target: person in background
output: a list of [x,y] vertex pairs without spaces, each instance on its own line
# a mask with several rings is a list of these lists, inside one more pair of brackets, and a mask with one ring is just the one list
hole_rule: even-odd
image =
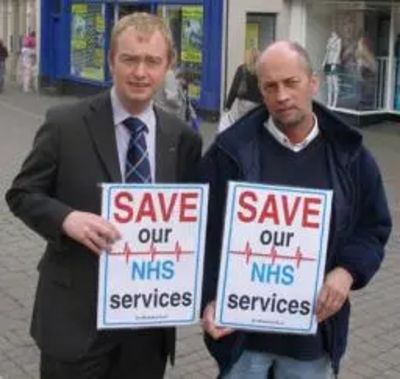
[[181,71],[170,68],[166,73],[163,85],[157,93],[155,99],[156,104],[161,108],[173,114],[188,124],[193,129],[197,131],[199,130],[200,121],[189,96],[188,84],[184,74],[184,70]]
[[370,75],[374,75],[377,70],[377,64],[375,55],[371,47],[370,41],[366,37],[362,36],[358,41],[356,51],[355,53],[358,71],[362,79],[364,79]]
[[171,67],[166,72],[164,80],[163,85],[157,93],[155,100],[157,105],[164,110],[173,114],[185,121],[185,103],[183,95],[183,90],[180,82],[177,77],[173,68]]
[[256,65],[259,54],[257,49],[246,50],[245,63],[240,65],[237,69],[230,89],[228,95],[225,107],[225,113],[221,118],[219,125],[218,131],[221,132],[223,131],[241,117],[262,103],[262,97],[258,85],[258,81],[256,73]]
[[36,40],[35,31],[31,32],[24,38],[23,45],[20,56],[20,64],[21,74],[22,88],[24,93],[28,93],[32,91],[34,87],[36,60]]
[[1,39],[0,40],[0,93],[3,93],[4,89],[5,82],[6,68],[6,60],[8,57],[8,50]]

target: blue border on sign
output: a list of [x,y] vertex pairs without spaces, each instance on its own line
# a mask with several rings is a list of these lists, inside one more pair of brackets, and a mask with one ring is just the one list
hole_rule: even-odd
[[200,189],[200,211],[197,235],[197,243],[195,243],[197,257],[196,264],[194,286],[193,313],[188,319],[173,319],[164,321],[156,320],[145,322],[144,321],[127,323],[125,322],[111,322],[107,321],[107,309],[106,305],[107,297],[108,270],[109,254],[106,254],[104,272],[101,273],[104,275],[103,302],[102,308],[103,310],[103,325],[128,326],[137,326],[160,325],[161,322],[163,325],[176,324],[191,324],[195,322],[196,318],[196,307],[198,296],[198,279],[200,266],[199,262],[200,258],[200,247],[201,227],[203,218],[204,188],[198,185],[189,185],[173,184],[169,185],[165,184],[160,185],[154,184],[148,186],[129,184],[112,184],[107,186],[107,208],[106,217],[108,221],[110,218],[110,205],[111,191],[117,189],[129,188],[152,189]]
[[[321,268],[321,250],[324,237],[326,232],[325,223],[325,219],[327,203],[327,196],[326,191],[314,189],[299,188],[299,189],[280,186],[263,185],[259,185],[251,183],[247,184],[240,183],[234,184],[234,192],[231,200],[230,215],[228,251],[231,251],[232,231],[232,226],[234,211],[234,207],[237,189],[243,188],[270,189],[276,191],[280,191],[305,194],[317,194],[323,197],[323,201],[322,232],[320,236],[317,270],[314,285],[313,305],[310,314],[310,322],[308,327],[304,328],[294,328],[280,327],[273,325],[267,326],[272,330],[280,331],[284,332],[287,331],[306,332],[311,330],[314,325],[314,317],[317,294],[317,286]],[[259,330],[266,327],[266,324],[244,323],[224,322],[224,305],[220,309],[220,316],[221,324],[234,327],[247,329],[248,330]],[[227,258],[226,261],[224,273],[224,279],[221,300],[223,304],[226,300],[226,296],[225,296],[230,258]]]

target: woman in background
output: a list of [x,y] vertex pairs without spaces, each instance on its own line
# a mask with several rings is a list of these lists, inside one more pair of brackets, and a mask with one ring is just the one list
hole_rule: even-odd
[[34,82],[34,76],[36,61],[36,45],[35,32],[31,32],[23,41],[23,47],[21,51],[20,60],[22,87],[24,93],[28,93],[32,91]]
[[234,123],[238,119],[263,102],[263,99],[258,86],[258,82],[256,74],[256,65],[259,53],[256,49],[246,50],[245,63],[240,65],[237,69],[228,95],[225,108],[227,112],[221,117],[218,131],[221,132]]

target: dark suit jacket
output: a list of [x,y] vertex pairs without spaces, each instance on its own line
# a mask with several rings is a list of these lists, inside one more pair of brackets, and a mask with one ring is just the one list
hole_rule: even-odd
[[[33,147],[6,196],[11,211],[32,229],[47,240],[47,247],[39,265],[40,273],[33,314],[31,332],[39,347],[43,352],[62,360],[73,361],[84,355],[102,333],[96,332],[96,317],[98,266],[98,257],[83,246],[64,235],[62,231],[62,222],[73,209],[100,214],[101,194],[100,182],[121,182],[110,96],[109,92],[75,104],[61,106],[50,110],[43,125],[36,135]],[[201,154],[201,138],[175,117],[156,108],[157,127],[156,138],[156,182],[192,182]],[[175,328],[167,328],[165,349],[173,362],[175,346]]]

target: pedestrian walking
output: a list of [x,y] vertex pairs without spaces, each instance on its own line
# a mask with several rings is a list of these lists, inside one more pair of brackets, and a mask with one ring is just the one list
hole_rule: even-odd
[[257,49],[246,50],[245,62],[238,66],[232,83],[229,91],[225,107],[225,113],[222,114],[218,128],[218,132],[221,133],[243,116],[262,103],[262,95],[258,86],[258,81],[256,73],[256,66],[259,53]]
[[3,41],[3,40],[0,39],[0,93],[3,93],[5,84],[6,68],[6,61],[8,57],[8,50]]
[[20,60],[19,67],[20,65],[21,74],[22,88],[24,93],[28,93],[33,91],[34,86],[36,61],[36,44],[35,33],[31,32],[29,35],[24,38],[23,45],[20,55]]

